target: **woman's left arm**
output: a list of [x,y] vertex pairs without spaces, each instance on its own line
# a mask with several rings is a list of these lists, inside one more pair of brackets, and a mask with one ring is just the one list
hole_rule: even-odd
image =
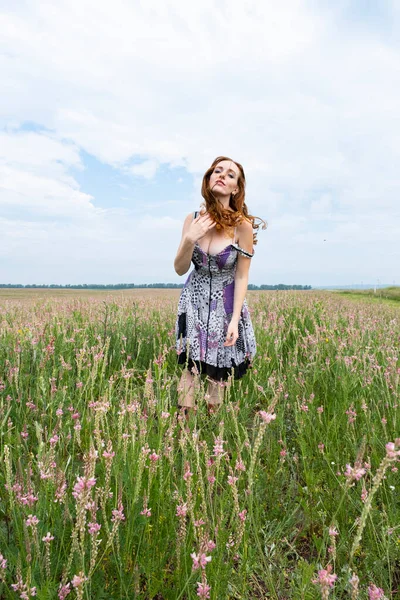
[[[248,279],[250,264],[250,259],[239,253],[235,276],[234,299],[233,312],[227,332],[226,339],[224,346],[228,347],[234,345],[238,338],[238,324],[247,290],[248,284]],[[253,229],[251,223],[244,220],[238,229],[239,239],[239,246],[249,254],[253,254]]]

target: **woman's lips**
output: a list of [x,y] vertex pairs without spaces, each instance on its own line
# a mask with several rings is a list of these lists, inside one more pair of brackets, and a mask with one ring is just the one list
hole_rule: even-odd
[[221,181],[217,181],[216,185],[220,184],[221,185],[225,186],[225,184]]

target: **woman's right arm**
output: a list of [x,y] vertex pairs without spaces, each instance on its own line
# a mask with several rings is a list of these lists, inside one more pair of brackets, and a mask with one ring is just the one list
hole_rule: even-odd
[[187,235],[190,225],[193,219],[193,213],[190,213],[185,219],[182,232],[182,236],[181,240],[175,259],[174,264],[174,268],[177,274],[181,276],[185,274],[189,270],[194,247],[196,240],[192,241]]
[[195,218],[193,218],[193,213],[190,213],[185,219],[183,227],[181,240],[174,263],[175,272],[179,275],[184,275],[189,270],[191,262],[194,246],[196,242],[207,234],[209,230],[215,226],[215,223],[206,213],[200,214]]

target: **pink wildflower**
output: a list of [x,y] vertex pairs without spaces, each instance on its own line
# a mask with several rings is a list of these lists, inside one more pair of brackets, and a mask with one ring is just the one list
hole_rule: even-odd
[[139,513],[142,515],[148,518],[152,517],[151,516],[151,509],[147,508],[145,508]]
[[193,474],[190,470],[190,466],[188,462],[185,467],[185,472],[183,476],[183,478],[185,481],[189,479],[189,478],[193,476]]
[[384,590],[381,588],[379,588],[373,584],[371,584],[368,588],[368,590],[369,600],[380,600],[384,598]]
[[46,536],[42,538],[42,541],[47,544],[54,540],[54,536],[51,535],[50,532],[47,532]]
[[269,424],[271,421],[276,419],[276,414],[266,412],[261,410],[260,412],[259,410],[259,414],[264,423]]
[[392,442],[390,442],[385,445],[386,450],[386,454],[387,458],[391,459],[395,459],[395,458],[400,456],[400,450],[396,450],[396,446],[399,445]]
[[197,582],[197,586],[198,584],[197,595],[199,598],[208,599],[210,598],[210,593],[211,587],[206,583]]
[[207,551],[211,552],[212,551],[216,548],[216,544],[213,540],[209,540],[206,545]]
[[206,522],[202,519],[198,519],[200,520],[195,520],[194,522],[194,526],[197,527],[203,526],[205,523]]
[[193,562],[192,570],[196,570],[200,568],[204,570],[207,564],[207,563],[211,561],[211,556],[206,556],[206,554],[202,553],[198,555],[194,552],[190,554]]
[[154,452],[153,453],[149,455],[149,459],[154,463],[158,461],[159,457],[159,455]]
[[237,481],[238,481],[238,477],[233,476],[229,475],[228,478],[228,485],[232,486]]
[[242,472],[246,471],[246,468],[244,464],[241,459],[237,459],[235,466],[235,470],[244,471]]
[[177,506],[176,512],[176,516],[183,517],[185,517],[187,514],[188,508],[187,503],[183,503],[183,504]]
[[336,574],[331,574],[332,569],[332,565],[328,565],[326,569],[322,569],[318,571],[318,578],[313,580],[313,583],[320,585],[322,594],[323,597],[327,597],[327,591],[334,586],[334,582],[338,579]]
[[110,459],[114,458],[115,454],[115,452],[113,451],[103,451],[103,457],[107,459]]
[[123,512],[124,509],[122,504],[119,504],[118,509],[114,509],[112,512],[112,516],[113,515],[111,519],[112,522],[121,522],[125,520],[125,516]]
[[74,575],[72,582],[73,587],[76,588],[81,587],[83,584],[87,579],[84,575],[83,572],[80,572],[79,575]]
[[347,464],[346,465],[346,470],[345,475],[349,480],[350,481],[357,480],[357,481],[361,479],[366,472],[366,469],[359,466],[351,467],[351,465]]
[[29,515],[26,521],[26,523],[27,527],[31,527],[35,526],[39,523],[39,519],[34,515]]
[[217,437],[214,444],[213,451],[213,455],[216,456],[220,456],[224,454],[223,443],[224,445],[225,441],[218,437]]
[[96,480],[97,479],[93,478],[78,477],[77,482],[74,486],[74,490],[71,494],[77,499],[79,499],[84,493],[84,492],[89,490],[96,484]]
[[89,522],[88,525],[88,531],[90,535],[94,535],[98,533],[100,531],[101,527],[101,525],[96,522]]
[[243,523],[246,519],[247,511],[245,508],[244,510],[238,513],[239,518]]

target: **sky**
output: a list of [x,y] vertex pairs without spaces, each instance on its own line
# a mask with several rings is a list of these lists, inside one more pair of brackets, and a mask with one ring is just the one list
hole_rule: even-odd
[[0,18],[0,284],[97,284],[184,282],[174,271],[173,264],[186,215],[198,209],[202,201],[200,191],[203,174],[217,156],[225,155],[243,164],[246,176],[246,202],[250,213],[268,221],[268,229],[259,233],[248,281],[254,284],[351,285],[400,283],[400,4],[395,0],[204,0],[192,3],[185,0],[2,0]]

